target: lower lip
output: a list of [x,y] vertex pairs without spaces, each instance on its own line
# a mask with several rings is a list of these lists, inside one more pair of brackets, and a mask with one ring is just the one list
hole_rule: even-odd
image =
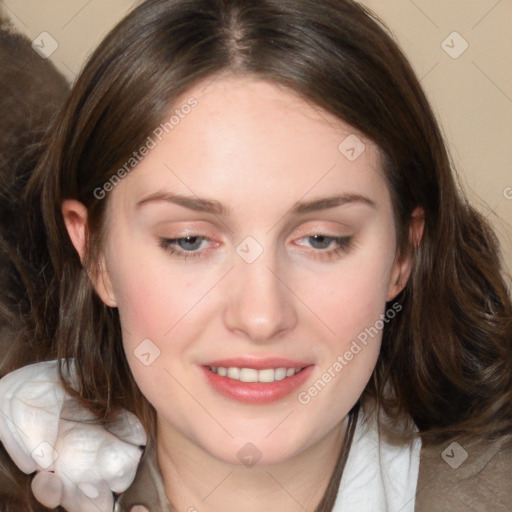
[[229,398],[243,403],[252,404],[265,404],[277,401],[285,397],[290,394],[302,385],[312,373],[314,365],[310,365],[294,375],[281,380],[270,383],[252,382],[248,383],[226,377],[221,376],[209,370],[205,367],[201,367],[210,385],[218,392]]

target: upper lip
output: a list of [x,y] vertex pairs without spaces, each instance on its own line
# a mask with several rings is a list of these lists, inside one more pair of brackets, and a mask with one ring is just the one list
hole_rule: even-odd
[[203,366],[212,367],[223,367],[227,368],[231,367],[259,369],[279,368],[281,367],[288,368],[303,368],[311,365],[311,363],[283,358],[278,357],[260,358],[236,357],[238,358],[231,358],[212,361],[204,364]]

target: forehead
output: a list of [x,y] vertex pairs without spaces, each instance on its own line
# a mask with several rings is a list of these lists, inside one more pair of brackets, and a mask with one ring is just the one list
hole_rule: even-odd
[[228,204],[246,205],[253,199],[278,202],[284,204],[335,191],[372,194],[375,198],[387,196],[387,190],[381,174],[378,148],[362,134],[340,119],[282,86],[252,77],[220,76],[197,84],[177,98],[161,125],[151,134],[152,148],[115,192],[130,196],[130,202],[136,201],[148,194],[162,189],[189,195],[214,197]]

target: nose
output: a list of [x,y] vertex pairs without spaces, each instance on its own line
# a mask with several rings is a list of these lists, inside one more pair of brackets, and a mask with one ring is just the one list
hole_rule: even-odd
[[224,316],[224,321],[227,328],[244,336],[255,342],[263,342],[272,340],[294,328],[297,322],[297,316],[295,308],[295,296],[291,287],[287,282],[288,273],[278,266],[275,256],[270,250],[265,252],[250,264],[240,258],[235,264],[235,268],[230,273],[230,279],[226,285],[228,294]]

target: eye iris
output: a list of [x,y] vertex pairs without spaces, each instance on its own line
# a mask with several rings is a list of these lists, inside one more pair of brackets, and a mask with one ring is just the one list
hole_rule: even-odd
[[321,247],[315,247],[317,248],[325,248],[329,246],[331,242],[332,238],[324,235],[316,235],[309,237],[314,243],[311,245],[315,246],[315,243],[319,242]]
[[[202,241],[201,237],[197,236],[188,236],[186,237],[180,238],[177,242],[180,247],[184,250],[192,250],[197,249],[200,245]],[[194,246],[195,247],[183,247],[183,241],[185,241],[185,244],[190,244]]]

